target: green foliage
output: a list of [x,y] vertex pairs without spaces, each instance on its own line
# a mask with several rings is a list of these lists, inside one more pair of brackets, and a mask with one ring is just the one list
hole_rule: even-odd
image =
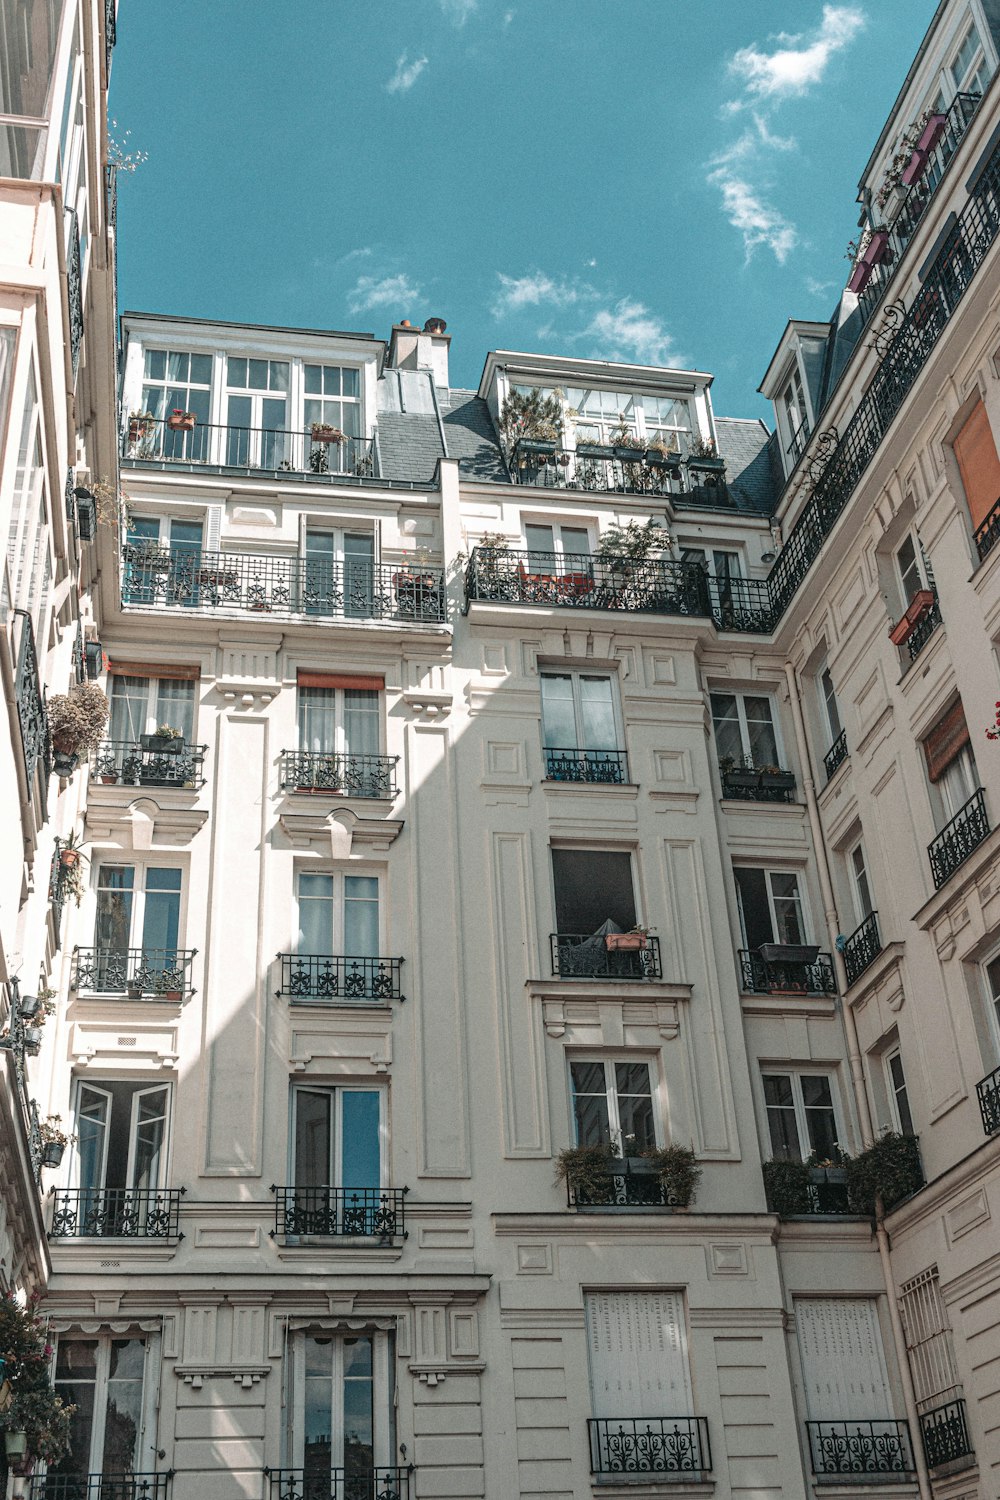
[[505,400],[500,413],[500,428],[508,453],[512,451],[518,441],[524,439],[556,441],[562,432],[562,405],[555,395],[544,396],[540,388],[533,388],[527,392],[512,390]]
[[57,694],[49,698],[47,703],[50,732],[53,744],[61,752],[79,755],[96,748],[103,736],[111,707],[104,692],[94,683],[86,683],[75,687],[67,694]]
[[645,561],[654,553],[670,545],[669,533],[651,517],[644,523],[629,521],[623,526],[613,522],[602,532],[595,551],[596,556],[606,561]]
[[784,1217],[807,1214],[810,1210],[809,1183],[809,1164],[801,1161],[776,1159],[762,1163],[762,1171],[767,1201],[770,1211]]
[[586,1200],[595,1199],[599,1201],[607,1188],[607,1179],[617,1158],[609,1142],[596,1145],[571,1147],[560,1151],[556,1164],[557,1180],[567,1181],[574,1192]]
[[56,1462],[69,1447],[70,1421],[74,1408],[66,1405],[56,1395],[49,1382],[48,1366],[53,1351],[46,1339],[44,1326],[37,1313],[37,1298],[31,1298],[23,1308],[11,1292],[0,1295],[0,1357],[5,1361],[4,1374],[12,1389],[12,1402],[0,1415],[0,1430],[27,1432],[27,1454],[50,1463]]
[[703,1173],[692,1148],[678,1145],[672,1145],[665,1148],[650,1149],[641,1153],[658,1175],[668,1201],[682,1207],[688,1207],[693,1200]]
[[886,1212],[920,1189],[924,1182],[917,1137],[887,1131],[870,1148],[854,1158],[846,1160],[849,1200],[854,1211],[873,1216],[876,1211],[876,1195],[880,1196]]

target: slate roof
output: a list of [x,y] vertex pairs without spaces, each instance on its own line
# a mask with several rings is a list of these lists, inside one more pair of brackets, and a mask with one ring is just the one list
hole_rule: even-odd
[[715,423],[720,455],[727,460],[727,481],[730,499],[735,508],[768,515],[773,512],[783,480],[775,439],[762,421],[717,417]]
[[508,477],[487,403],[472,391],[453,389],[449,392],[437,391],[449,457],[459,461],[460,474],[467,479],[506,482]]

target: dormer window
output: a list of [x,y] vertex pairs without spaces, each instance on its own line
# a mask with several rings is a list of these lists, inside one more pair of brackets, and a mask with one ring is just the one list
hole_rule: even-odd
[[804,389],[797,364],[778,400],[779,419],[783,428],[784,447],[786,458],[786,468],[790,469],[797,461],[804,449],[810,432],[810,425]]

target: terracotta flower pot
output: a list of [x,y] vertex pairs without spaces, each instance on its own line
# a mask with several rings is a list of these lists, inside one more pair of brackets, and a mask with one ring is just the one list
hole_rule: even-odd
[[79,861],[79,852],[74,848],[68,848],[60,851],[59,857],[61,865],[65,868],[73,868]]
[[175,408],[167,419],[167,427],[174,431],[192,431],[196,424],[196,414]]
[[648,936],[643,933],[607,933],[605,937],[606,950],[611,951],[636,951],[646,949],[648,945]]

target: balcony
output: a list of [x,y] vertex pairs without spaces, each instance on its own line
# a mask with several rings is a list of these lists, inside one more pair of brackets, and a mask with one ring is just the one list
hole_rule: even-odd
[[919,173],[909,185],[897,191],[898,202],[884,232],[884,247],[858,302],[865,322],[869,320],[893,276],[919,223],[923,217],[941,179],[977,108],[981,98],[979,93],[966,92],[957,94],[944,119],[937,141],[929,151],[921,154],[924,158]]
[[191,994],[190,967],[197,950],[139,948],[126,950],[118,950],[90,947],[75,947],[72,988],[81,994],[126,994],[129,999],[151,998],[179,1002]]
[[921,1437],[927,1466],[932,1469],[936,1467],[975,1454],[968,1428],[964,1398],[958,1398],[920,1414]]
[[742,993],[763,994],[832,995],[836,993],[836,980],[832,957],[811,945],[767,944],[756,950],[738,950]]
[[400,757],[297,751],[282,751],[280,761],[279,774],[282,790],[296,792],[317,792],[348,797],[391,800],[397,795],[395,769]]
[[[173,787],[195,791],[204,785],[203,764],[207,746],[189,744],[182,740],[165,741],[163,748],[153,748],[140,742],[107,740],[102,742],[93,753],[91,761],[91,777],[105,785]],[[155,736],[145,736],[145,740],[154,740]]]
[[707,572],[703,564],[660,560],[637,561],[604,559],[592,554],[563,554],[475,547],[466,570],[466,600],[542,606],[703,617],[711,616]]
[[977,1094],[985,1135],[991,1135],[1000,1130],[1000,1066],[976,1084]]
[[411,1493],[410,1477],[414,1466],[402,1467],[367,1466],[358,1456],[348,1469],[323,1465],[323,1473],[308,1473],[302,1469],[263,1469],[268,1482],[268,1500],[409,1500]]
[[316,441],[309,429],[275,429],[196,422],[188,431],[170,426],[170,419],[132,417],[127,420],[122,443],[122,457],[129,460],[169,465],[186,471],[210,467],[245,473],[264,473],[331,482],[378,478],[379,471],[376,440],[348,436],[342,444]]
[[721,579],[710,576],[708,583],[712,619],[719,630],[766,634],[773,630],[775,621],[771,605],[767,581],[734,577]]
[[723,800],[790,803],[794,801],[795,783],[794,774],[773,766],[759,768],[745,762],[741,765],[730,762],[720,763]]
[[813,1473],[817,1475],[882,1476],[913,1475],[914,1467],[909,1428],[906,1421],[890,1419],[872,1420],[807,1421]]
[[553,748],[546,747],[544,751],[546,779],[551,781],[624,785],[628,782],[627,758],[625,752],[616,750],[595,750],[563,747]]
[[711,1472],[712,1462],[707,1419],[694,1416],[677,1417],[619,1418],[588,1418],[592,1473],[640,1475],[678,1474],[701,1475]]
[[872,963],[882,949],[882,944],[877,919],[877,912],[871,912],[846,940],[842,952],[848,985],[852,984]]
[[826,780],[829,781],[839,767],[848,758],[848,750],[846,736],[846,731],[842,731],[824,756],[824,763],[826,774]]
[[[567,979],[609,979],[619,981],[644,981],[661,978],[659,939],[651,935],[599,933],[595,934],[550,934],[552,976]],[[629,940],[629,946],[609,946],[609,939]]]
[[850,1215],[854,1213],[849,1200],[846,1168],[842,1166],[810,1166],[802,1161],[776,1159],[761,1164],[768,1210],[784,1218],[811,1216]]
[[580,442],[575,449],[560,448],[554,441],[522,439],[516,445],[509,460],[510,477],[515,484],[559,490],[669,496],[679,505],[689,504],[728,508],[732,504],[725,476],[726,464],[722,458],[689,456],[642,446]]
[[271,1186],[276,1195],[276,1233],[291,1237],[360,1237],[377,1240],[382,1244],[406,1238],[404,1205],[407,1188],[394,1189]]
[[36,767],[41,763],[44,783],[47,783],[50,772],[48,722],[42,690],[32,622],[29,613],[17,609],[18,633],[15,672],[15,700],[19,724],[26,779],[30,790]]
[[926,591],[931,595],[930,599],[918,613],[905,640],[906,649],[910,664],[916,660],[937,628],[942,624],[942,617],[936,592]]
[[385,1004],[392,1000],[403,1000],[400,987],[401,958],[358,957],[337,955],[300,955],[285,953],[278,955],[281,962],[281,988],[278,993],[294,1002],[350,1004]]
[[445,618],[444,571],[424,567],[418,573],[393,565],[350,560],[319,561],[300,557],[169,549],[129,542],[123,550],[122,602],[125,607],[167,608],[304,617],[319,622],[330,620],[395,622],[409,624],[440,624]]
[[73,376],[75,381],[79,365],[84,331],[82,284],[81,248],[77,212],[71,209],[67,215],[69,226],[66,255],[67,269],[67,286],[69,317],[69,339]]
[[671,1195],[658,1170],[644,1158],[612,1159],[607,1171],[588,1170],[582,1177],[569,1170],[566,1175],[567,1207],[579,1209],[604,1208],[671,1208],[688,1205]]
[[179,1237],[180,1202],[186,1189],[143,1189],[123,1188],[91,1188],[56,1190],[50,1238],[110,1238],[165,1239]]
[[990,829],[985,807],[984,790],[980,787],[954,817],[941,831],[927,848],[935,890],[940,889],[957,869],[971,856],[974,851],[989,835]]
[[174,1474],[172,1470],[160,1473],[104,1474],[55,1474],[35,1475],[30,1479],[29,1500],[166,1500],[169,1484]]
[[986,557],[1000,541],[1000,499],[994,506],[974,533],[974,541],[980,562],[984,561]]

